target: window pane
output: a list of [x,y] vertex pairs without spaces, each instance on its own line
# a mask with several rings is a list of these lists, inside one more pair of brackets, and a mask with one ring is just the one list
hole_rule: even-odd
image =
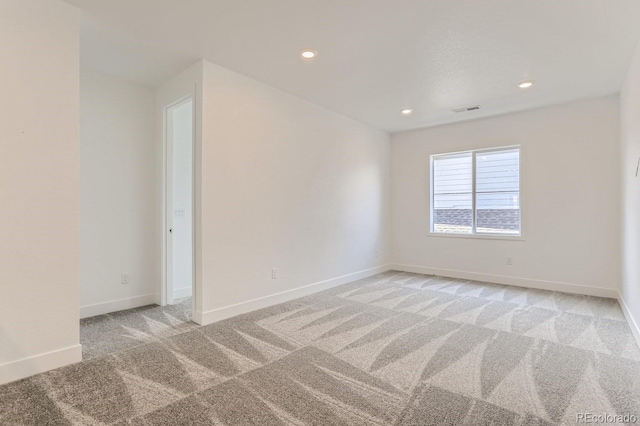
[[519,148],[490,152],[479,152],[476,157],[476,232],[481,233],[506,234],[520,234],[519,157]]
[[516,191],[511,193],[489,194],[477,194],[477,217],[476,232],[481,233],[512,234],[520,234],[520,220],[519,195]]
[[472,187],[473,183],[472,176],[472,153],[465,153],[434,157],[433,163],[433,232],[450,233],[471,233],[473,224],[472,203]]

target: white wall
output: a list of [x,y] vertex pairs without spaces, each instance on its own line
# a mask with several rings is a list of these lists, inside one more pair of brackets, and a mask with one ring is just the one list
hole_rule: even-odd
[[[204,62],[201,193],[202,237],[201,256],[203,304],[196,316],[204,323],[311,292],[372,273],[389,261],[389,138],[387,134],[229,70]],[[278,268],[279,279],[271,280],[271,268]]]
[[640,173],[636,174],[640,157],[640,46],[639,44],[632,62],[626,82],[621,93],[621,164],[622,210],[621,228],[622,238],[622,284],[621,293],[632,328],[636,334],[636,338],[640,343]]
[[80,360],[78,313],[78,183],[79,177],[78,154],[78,120],[79,14],[77,8],[55,0],[1,0],[0,5],[0,158],[0,286],[0,384]]
[[172,198],[172,243],[173,257],[172,279],[173,300],[192,296],[193,273],[193,171],[193,102],[190,101],[172,109],[172,121],[171,125],[172,137],[172,183],[173,187]]
[[[80,102],[80,167],[81,171],[80,216],[80,250],[81,313],[83,317],[97,315],[157,302],[160,288],[161,233],[160,222],[162,213],[158,206],[161,183],[158,165],[162,150],[155,137],[155,89],[126,81],[84,67],[81,71]],[[121,285],[121,273],[129,274],[130,284]]]
[[[619,211],[619,116],[617,95],[485,119],[397,134],[392,137],[391,169],[392,183],[392,242],[393,262],[405,269],[457,277],[611,296],[615,296],[620,283]],[[515,144],[522,144],[522,188],[523,241],[511,241],[429,236],[429,155],[434,154]],[[513,265],[506,265],[506,256],[513,257]]]

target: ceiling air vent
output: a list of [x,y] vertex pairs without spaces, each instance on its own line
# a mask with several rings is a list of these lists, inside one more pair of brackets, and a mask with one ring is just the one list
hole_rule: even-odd
[[456,113],[479,110],[480,108],[479,104],[474,106],[465,107],[453,109],[452,111]]

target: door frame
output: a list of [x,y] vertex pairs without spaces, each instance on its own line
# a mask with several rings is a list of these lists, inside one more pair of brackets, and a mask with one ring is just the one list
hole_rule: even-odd
[[196,291],[195,270],[196,262],[195,207],[196,181],[195,176],[196,142],[196,110],[195,97],[192,93],[162,107],[163,123],[162,127],[163,153],[163,196],[162,245],[163,250],[162,261],[162,274],[160,298],[161,306],[173,304],[173,278],[172,274],[173,268],[173,243],[171,230],[173,226],[172,184],[173,174],[173,139],[169,136],[172,129],[172,123],[169,119],[169,111],[191,101],[192,105],[192,171],[191,175],[192,183],[191,214],[192,236],[192,265],[191,269],[192,275],[192,312],[194,312]]

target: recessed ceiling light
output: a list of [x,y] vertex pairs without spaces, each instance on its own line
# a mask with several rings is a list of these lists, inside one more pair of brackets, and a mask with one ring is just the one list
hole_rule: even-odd
[[306,49],[301,51],[301,55],[303,59],[307,59],[308,60],[313,59],[317,56],[317,52],[313,50],[309,49]]
[[414,109],[407,108],[402,110],[401,109],[401,114],[405,115],[409,115],[412,114],[413,110]]
[[532,87],[534,84],[534,80],[525,80],[527,81],[523,81],[518,84],[518,87],[524,89]]

